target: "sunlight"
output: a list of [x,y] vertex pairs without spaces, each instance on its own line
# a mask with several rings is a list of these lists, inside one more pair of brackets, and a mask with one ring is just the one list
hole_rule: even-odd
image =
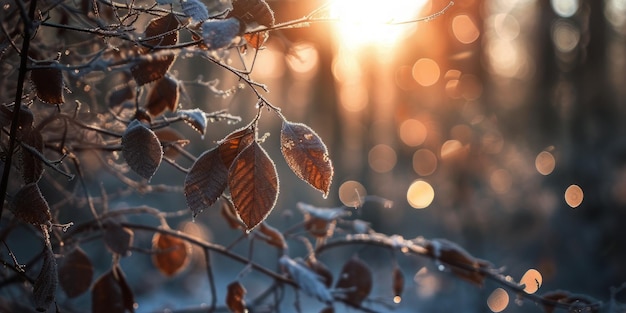
[[391,46],[403,37],[411,29],[416,25],[412,23],[401,25],[386,25],[390,23],[412,20],[420,16],[420,11],[428,1],[426,0],[389,0],[384,2],[368,0],[335,0],[330,3],[330,17],[339,19],[341,22],[336,24],[337,32],[335,33],[341,44],[350,47],[356,47],[372,45],[377,45],[380,47]]

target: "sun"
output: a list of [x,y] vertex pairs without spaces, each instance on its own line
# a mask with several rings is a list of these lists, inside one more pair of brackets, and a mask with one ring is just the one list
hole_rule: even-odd
[[394,23],[413,20],[419,16],[424,6],[429,0],[387,0],[383,1],[363,0],[330,0],[329,9],[331,17],[339,20],[335,27],[336,29],[335,35],[337,40],[343,45],[350,47],[374,46],[385,47],[391,46],[398,42],[406,34],[415,27],[414,23],[398,25],[391,25]]

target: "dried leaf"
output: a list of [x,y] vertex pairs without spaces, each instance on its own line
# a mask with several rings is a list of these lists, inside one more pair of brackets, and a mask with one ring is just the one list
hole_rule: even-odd
[[220,143],[218,148],[223,162],[226,168],[230,168],[232,164],[234,159],[238,156],[241,151],[247,147],[253,142],[255,138],[255,134],[254,129],[250,127],[246,127],[235,131],[226,136]]
[[167,276],[172,276],[178,273],[186,267],[190,260],[191,248],[189,243],[177,237],[166,234],[155,232],[152,241],[152,249],[155,251],[152,258],[153,263],[161,272]]
[[153,131],[159,140],[163,147],[164,156],[170,159],[174,159],[178,157],[181,153],[172,145],[178,145],[183,146],[188,142],[182,134],[176,130],[172,128],[164,128]]
[[325,264],[316,259],[309,259],[306,261],[306,265],[317,274],[320,278],[323,284],[328,288],[330,288],[332,284],[333,278],[332,272],[331,272]]
[[121,139],[122,149],[122,154],[131,169],[144,178],[150,180],[160,165],[163,153],[161,145],[157,137],[152,130],[151,130],[142,123],[135,119],[128,126]]
[[200,22],[209,19],[209,15],[207,7],[199,0],[182,0],[180,1],[184,14],[186,15],[196,22]]
[[31,71],[31,80],[34,86],[35,86],[37,98],[44,102],[52,104],[64,104],[64,94],[63,96],[64,85],[62,71],[56,66],[60,63],[57,61],[53,61],[51,62],[39,62],[35,65],[42,66],[51,66],[48,68],[36,68]]
[[153,55],[146,55],[135,63],[131,68],[131,73],[137,84],[139,86],[152,82],[164,77],[169,70],[175,59],[176,55],[172,52],[172,53]]
[[[21,149],[19,154],[20,158],[21,172],[23,179],[26,184],[35,183],[39,181],[43,173],[43,165],[41,159],[34,155],[32,152],[25,149]],[[39,152],[42,153],[44,147],[42,135],[38,130],[30,130],[32,131],[25,132],[22,137],[22,142],[30,146]]]
[[192,212],[194,217],[208,207],[214,204],[222,194],[226,187],[228,182],[228,170],[224,165],[221,159],[218,148],[214,148],[203,153],[194,163],[186,176],[184,186],[184,190],[187,204]]
[[231,200],[224,197],[221,202],[221,214],[227,222],[229,226],[233,229],[246,229],[246,226],[238,215],[234,206]]
[[240,21],[234,18],[227,18],[225,19],[215,19],[207,20],[202,23],[202,37],[205,45],[210,49],[218,49],[228,47],[239,34],[240,32]]
[[287,249],[287,244],[283,235],[280,231],[266,223],[267,222],[262,222],[259,227],[259,231],[263,236],[261,238],[270,245],[274,246],[282,250]]
[[333,297],[330,291],[324,283],[323,278],[318,275],[301,262],[296,261],[284,255],[280,258],[279,263],[285,268],[289,275],[304,293],[317,299],[322,302],[329,304],[333,301]]
[[491,267],[489,262],[475,258],[464,249],[455,243],[445,239],[433,239],[426,245],[427,253],[439,262],[451,265],[451,272],[460,278],[465,280],[478,286],[482,286],[484,282],[485,274],[479,270]]
[[79,296],[89,289],[91,284],[94,272],[93,266],[88,256],[80,247],[77,247],[67,254],[62,261],[59,268],[59,281],[61,287],[69,298],[73,298]]
[[257,32],[244,34],[243,37],[246,41],[246,43],[256,49],[260,49],[267,40],[269,36],[269,34],[266,30],[262,32]]
[[190,110],[180,110],[176,111],[177,115],[181,117],[184,121],[203,136],[205,135],[207,124],[207,119],[204,111],[197,109]]
[[118,86],[108,94],[107,98],[109,107],[113,108],[121,105],[125,102],[134,100],[136,96],[136,88],[127,83],[122,85]]
[[50,224],[51,220],[50,208],[36,183],[31,183],[22,187],[14,196],[12,200],[12,206],[14,209],[14,213],[15,217],[23,222],[29,223],[35,225],[45,225]]
[[236,157],[229,171],[228,184],[234,205],[240,217],[247,227],[247,231],[251,230],[268,216],[276,202],[278,194],[278,178],[275,166],[273,162],[262,147],[255,140]]
[[146,47],[142,47],[142,53],[147,53],[155,47],[176,45],[178,38],[178,33],[177,28],[181,25],[174,13],[169,13],[169,14],[153,19],[147,25],[145,32],[145,37],[150,39],[145,41]]
[[255,28],[261,25],[268,27],[274,26],[275,22],[274,13],[273,11],[265,0],[232,0],[233,10],[229,13],[228,17],[235,17],[237,18],[246,24],[247,28]]
[[244,297],[246,293],[246,290],[240,282],[237,281],[230,283],[227,287],[226,304],[230,311],[234,313],[243,313],[247,312],[245,305]]
[[327,221],[332,221],[342,217],[350,215],[349,211],[342,207],[338,208],[332,208],[316,207],[312,205],[301,202],[299,202],[295,205],[306,215],[310,215],[312,217],[320,219]]
[[334,231],[337,219],[350,214],[350,213],[343,208],[322,208],[299,202],[298,201],[297,206],[304,214],[304,225],[306,230],[314,236],[319,238],[323,238],[332,236]]
[[405,281],[404,276],[402,272],[398,266],[393,267],[392,278],[392,288],[394,296],[399,297],[402,295],[404,288],[404,283]]
[[124,274],[119,266],[115,265],[113,268],[98,278],[94,284],[92,291],[92,313],[125,313],[127,310],[134,313],[134,307],[135,305],[133,293],[126,281]]
[[358,257],[354,256],[344,264],[335,287],[337,289],[341,289],[343,292],[344,299],[346,303],[358,307],[368,296],[371,291],[373,282],[372,277],[372,273],[369,267],[362,261]]
[[128,256],[130,253],[130,248],[132,245],[134,237],[134,233],[131,229],[124,227],[117,223],[112,221],[106,221],[104,225],[105,226],[104,231],[103,239],[108,249],[112,252],[118,254],[122,256]]
[[333,167],[326,147],[319,136],[310,128],[303,124],[284,121],[282,125],[281,134],[281,151],[287,163],[291,169],[298,177],[323,193],[324,198],[328,196],[333,174]]
[[176,111],[178,104],[180,92],[180,87],[179,82],[170,76],[166,75],[166,76],[156,81],[148,94],[145,107],[150,115],[155,116],[162,114],[167,109],[173,112]]
[[51,247],[48,243],[44,249],[43,264],[39,274],[34,283],[33,293],[36,310],[40,312],[46,312],[55,299],[56,288],[58,284],[57,263]]

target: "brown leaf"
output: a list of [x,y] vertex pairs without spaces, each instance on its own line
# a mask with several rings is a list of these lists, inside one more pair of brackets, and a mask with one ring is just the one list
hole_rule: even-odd
[[178,105],[180,90],[179,82],[170,76],[166,75],[166,76],[156,81],[148,94],[145,107],[150,115],[155,116],[162,114],[167,109],[173,112],[175,111]]
[[268,38],[269,36],[267,31],[262,31],[264,32],[259,32],[244,34],[243,37],[246,41],[247,45],[248,44],[257,50],[261,48]]
[[330,306],[324,308],[319,312],[322,313],[335,313],[334,307]]
[[458,277],[476,285],[480,287],[484,284],[485,274],[481,270],[492,266],[489,262],[475,258],[471,254],[457,244],[445,239],[433,239],[426,245],[427,253],[436,260],[445,264],[450,265],[451,272]]
[[316,259],[308,259],[306,263],[308,267],[316,273],[320,278],[323,284],[328,288],[332,285],[333,277],[332,273],[327,266],[323,263]]
[[172,52],[172,53],[153,55],[146,55],[135,63],[131,68],[131,73],[136,82],[139,86],[152,82],[164,77],[169,70],[175,59],[176,55]]
[[94,272],[93,266],[89,258],[86,254],[80,247],[77,247],[67,254],[62,261],[59,270],[59,281],[61,287],[69,298],[73,298],[79,296],[89,289],[91,284]]
[[104,225],[105,226],[103,238],[104,242],[108,249],[112,252],[118,254],[122,256],[128,256],[130,253],[130,247],[132,246],[134,238],[134,233],[131,229],[124,227],[117,223],[113,221],[106,221]]
[[246,226],[238,215],[233,203],[230,199],[223,198],[221,202],[221,209],[220,213],[224,218],[232,229],[245,229]]
[[220,156],[218,148],[214,148],[205,152],[196,160],[187,174],[184,185],[184,190],[187,204],[192,212],[194,217],[208,207],[214,204],[222,194],[226,187],[228,182],[228,170],[224,165]]
[[125,313],[127,310],[134,313],[134,297],[132,291],[126,281],[124,274],[118,264],[113,267],[113,268],[99,277],[94,284],[92,291],[92,313]]
[[44,102],[52,104],[64,104],[64,94],[63,96],[64,85],[62,72],[59,68],[53,67],[59,64],[58,61],[47,61],[45,62],[39,62],[35,65],[42,66],[52,66],[49,68],[36,68],[31,71],[31,80],[34,86],[35,86],[37,98]]
[[233,10],[228,15],[228,17],[235,17],[242,21],[250,28],[254,28],[257,26],[262,25],[268,27],[274,26],[275,22],[274,13],[273,11],[265,0],[233,0],[232,2]]
[[151,130],[142,123],[135,119],[128,126],[121,139],[122,149],[122,154],[130,168],[142,177],[150,180],[160,165],[163,153],[161,145],[157,137],[152,130]]
[[189,243],[177,237],[166,234],[155,232],[152,241],[152,248],[155,252],[153,255],[152,260],[154,264],[161,272],[167,276],[173,276],[185,268],[190,261],[191,247]]
[[193,109],[191,110],[176,110],[176,114],[182,118],[186,123],[203,136],[204,136],[206,132],[207,122],[208,122],[206,117],[205,112],[199,109]]
[[266,223],[267,222],[262,222],[259,228],[259,232],[265,236],[260,237],[270,245],[274,246],[282,250],[287,249],[287,244],[283,235],[280,231]]
[[348,260],[343,266],[337,282],[336,281],[335,289],[341,289],[343,292],[345,303],[358,307],[368,296],[371,291],[373,282],[372,277],[372,272],[368,266],[356,256],[355,256]]
[[230,168],[234,159],[238,156],[241,151],[247,147],[254,141],[255,137],[255,133],[253,127],[245,127],[247,128],[240,129],[233,132],[228,135],[220,142],[219,147],[220,155],[224,164],[226,168]]
[[181,153],[171,145],[184,145],[188,142],[182,134],[176,130],[172,128],[164,128],[153,131],[162,145],[163,146],[164,156],[170,159],[176,159]]
[[229,171],[228,184],[234,205],[240,217],[247,227],[247,232],[252,229],[266,218],[273,208],[276,202],[278,194],[278,178],[275,166],[273,162],[262,147],[255,141],[237,155]]
[[[21,174],[26,184],[38,182],[43,173],[43,165],[41,160],[30,151],[29,151],[24,148],[20,150],[20,164],[22,168]],[[22,142],[28,145],[41,153],[44,147],[42,135],[38,130],[32,130],[31,131],[25,132],[22,137]]]
[[246,293],[245,289],[241,283],[237,281],[230,283],[227,287],[226,304],[230,311],[234,313],[242,313],[247,312],[245,305],[244,297]]
[[398,266],[393,267],[392,278],[392,288],[394,296],[400,297],[402,295],[404,287],[404,282],[405,282],[403,273],[402,272]]
[[595,313],[599,312],[599,308],[601,307],[601,303],[595,299],[589,296],[570,293],[570,292],[562,290],[556,290],[547,292],[542,295],[544,311],[547,313],[552,313],[558,304],[566,305],[570,312],[588,312]]
[[37,311],[46,312],[55,299],[55,295],[58,282],[57,265],[55,257],[51,247],[48,243],[44,249],[43,257],[44,256],[42,267],[39,274],[34,283],[33,295],[36,308]]
[[43,196],[37,184],[35,183],[31,183],[22,187],[14,196],[12,200],[12,206],[14,209],[14,214],[16,218],[24,222],[36,225],[48,225],[51,221],[51,217],[49,205]]
[[323,193],[324,198],[328,196],[333,174],[333,167],[326,147],[319,136],[310,128],[303,124],[284,121],[282,125],[281,134],[281,151],[287,163],[291,169],[298,177]]
[[178,38],[178,31],[175,30],[181,25],[174,13],[170,13],[168,14],[151,20],[148,24],[145,31],[145,37],[149,39],[144,42],[148,47],[142,47],[142,53],[147,53],[155,47],[176,45]]

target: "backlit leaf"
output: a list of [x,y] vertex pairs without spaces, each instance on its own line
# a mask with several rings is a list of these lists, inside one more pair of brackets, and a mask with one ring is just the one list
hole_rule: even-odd
[[285,255],[280,258],[279,262],[286,270],[291,278],[304,293],[317,299],[325,303],[331,303],[333,299],[331,292],[324,283],[321,277],[306,266],[301,262],[292,259]]
[[176,57],[174,53],[170,53],[155,55],[150,54],[155,48],[166,46],[175,45],[178,40],[178,32],[176,29],[181,25],[174,13],[170,13],[161,17],[157,17],[149,22],[145,31],[145,37],[149,39],[144,42],[146,46],[142,46],[139,51],[145,56],[131,67],[131,73],[139,86],[163,78],[170,68]]
[[49,205],[43,196],[37,184],[35,183],[31,183],[22,187],[14,196],[12,200],[12,205],[14,209],[14,213],[15,217],[23,222],[29,223],[35,225],[48,225],[51,221],[51,217]]
[[245,305],[244,297],[246,293],[245,289],[241,283],[237,281],[230,283],[227,287],[226,304],[229,310],[234,313],[243,313],[247,312]]
[[152,130],[151,130],[142,123],[135,119],[128,126],[121,139],[122,149],[122,154],[130,168],[142,177],[150,180],[160,165],[163,153],[161,145],[157,137]]
[[148,24],[145,31],[145,37],[149,39],[144,42],[147,46],[142,48],[142,53],[147,53],[155,47],[176,45],[178,38],[178,32],[176,29],[181,25],[174,13],[169,13],[169,14],[152,19]]
[[268,38],[269,36],[267,31],[262,31],[264,32],[257,32],[244,34],[243,37],[246,41],[247,45],[248,44],[257,50],[261,48]]
[[50,62],[38,62],[37,66],[52,66],[49,68],[36,68],[31,71],[31,80],[35,87],[37,98],[44,102],[52,104],[60,104],[64,103],[64,94],[63,96],[64,85],[62,71],[54,66],[59,64],[57,60]]
[[184,186],[184,190],[187,204],[191,211],[194,217],[208,207],[214,204],[222,194],[226,187],[228,182],[228,170],[224,165],[220,156],[218,148],[214,148],[203,153],[194,163],[186,176]]
[[175,111],[178,105],[180,90],[179,82],[170,76],[166,75],[166,76],[156,81],[148,94],[146,104],[145,106],[148,112],[153,116],[159,115],[167,109],[173,112]]
[[362,261],[358,257],[354,256],[344,264],[335,286],[335,288],[341,291],[346,303],[358,307],[368,296],[371,291],[373,283],[372,277],[372,273],[369,267]]
[[303,124],[284,121],[282,125],[281,134],[281,151],[287,163],[293,172],[300,178],[322,192],[325,198],[329,192],[333,174],[333,167],[326,147],[319,136],[309,127]]
[[124,313],[128,311],[133,312],[135,304],[134,300],[134,296],[125,278],[125,276],[121,269],[118,265],[114,265],[114,267],[99,277],[94,284],[92,291],[92,313]]
[[164,128],[153,131],[159,140],[163,147],[164,156],[171,159],[174,159],[180,155],[179,151],[172,146],[177,145],[181,146],[185,145],[187,141],[183,135],[175,129],[171,128]]
[[122,256],[128,256],[130,253],[130,248],[132,245],[134,238],[134,234],[132,230],[128,228],[122,226],[116,222],[112,221],[106,221],[105,224],[103,239],[107,248],[112,252],[118,254]]
[[276,202],[278,194],[278,178],[275,166],[273,162],[262,147],[255,140],[236,157],[229,171],[228,184],[233,202],[238,213],[242,220],[247,226],[247,232],[252,229],[266,218],[273,208]]
[[207,119],[204,111],[197,109],[193,109],[191,110],[180,110],[176,111],[177,115],[181,117],[185,122],[202,135],[203,137],[206,131],[207,123]]
[[280,231],[266,223],[267,222],[262,222],[259,228],[259,232],[263,235],[261,238],[270,245],[271,245],[283,250],[287,248],[287,244],[283,235]]
[[232,0],[233,9],[228,16],[233,16],[244,22],[248,28],[255,28],[261,25],[268,27],[274,26],[275,22],[274,13],[273,11],[265,0]]
[[149,55],[145,55],[145,57],[137,61],[131,68],[131,73],[136,82],[140,86],[152,82],[164,77],[169,70],[176,57],[175,53],[168,53],[170,54]]
[[224,19],[210,19],[202,23],[202,35],[204,43],[209,49],[218,49],[228,47],[232,43],[233,39],[239,35],[240,29],[240,21],[234,18],[228,18]]
[[223,162],[226,168],[230,168],[234,159],[238,156],[241,151],[247,147],[253,142],[255,138],[255,134],[254,129],[250,127],[247,127],[242,129],[235,131],[226,136],[227,137],[220,142],[219,147],[220,154]]
[[94,272],[93,266],[89,258],[86,254],[80,247],[77,247],[71,251],[63,258],[59,268],[59,281],[61,287],[69,298],[73,298],[79,296],[89,289],[91,284]]
[[198,22],[203,21],[209,19],[209,15],[207,7],[201,1],[197,0],[182,0],[180,1],[184,14],[190,17],[193,21]]
[[[21,172],[23,179],[26,184],[38,182],[43,173],[43,165],[41,160],[30,151],[25,148],[21,149],[19,154],[20,158]],[[42,135],[38,130],[30,130],[32,131],[25,132],[22,137],[22,142],[28,145],[41,153],[44,147]]]
[[166,234],[155,232],[152,241],[152,248],[154,252],[152,260],[155,265],[161,272],[167,276],[173,276],[185,268],[189,262],[191,251],[191,247],[189,243],[177,237]]
[[54,302],[56,290],[58,284],[57,263],[54,254],[50,245],[49,244],[45,246],[43,256],[43,264],[39,274],[34,283],[33,295],[35,304],[37,311],[43,312],[47,311],[51,304]]

